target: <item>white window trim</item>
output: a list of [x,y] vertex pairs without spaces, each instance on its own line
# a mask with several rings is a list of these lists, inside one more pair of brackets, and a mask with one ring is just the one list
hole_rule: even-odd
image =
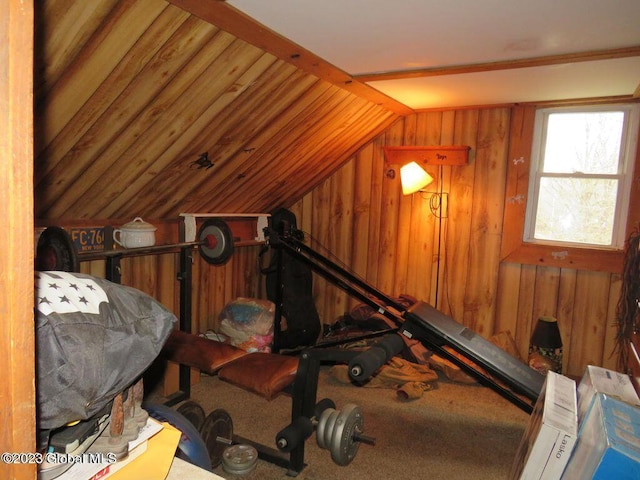
[[[623,249],[626,238],[626,231],[630,197],[640,121],[640,104],[612,104],[601,105],[566,107],[556,107],[537,109],[535,116],[533,141],[531,155],[531,166],[529,178],[529,197],[527,201],[523,234],[523,242],[531,244],[563,246],[594,249],[617,250]],[[614,220],[612,245],[607,246],[583,243],[542,240],[534,238],[534,214],[537,210],[537,205],[539,196],[540,174],[543,150],[546,143],[546,120],[550,114],[555,113],[610,111],[625,111],[625,119],[622,136],[621,151],[618,174],[609,175],[620,180],[620,187],[617,192],[616,211]],[[577,174],[570,177],[577,178],[581,174]],[[598,177],[606,177],[606,175],[598,175]]]

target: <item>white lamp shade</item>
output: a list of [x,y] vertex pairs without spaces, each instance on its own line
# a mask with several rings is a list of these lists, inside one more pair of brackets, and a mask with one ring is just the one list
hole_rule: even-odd
[[433,178],[421,167],[414,161],[401,167],[400,174],[403,194],[408,195],[416,192],[424,188],[428,185],[433,182]]

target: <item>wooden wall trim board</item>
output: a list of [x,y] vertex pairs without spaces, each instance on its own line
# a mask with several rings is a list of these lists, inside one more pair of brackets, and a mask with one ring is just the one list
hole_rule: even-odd
[[635,166],[633,170],[633,181],[631,185],[629,207],[629,213],[627,223],[626,236],[627,240],[633,234],[640,232],[640,130],[638,133],[638,145],[635,158]]
[[565,268],[571,268],[587,270],[617,273],[621,273],[624,257],[623,251],[614,251],[553,246],[522,243],[519,247],[503,259],[506,262],[524,263]]
[[[0,0],[0,83],[0,156],[3,160],[3,167],[0,171],[0,214],[4,223],[0,236],[0,320],[0,369],[4,378],[0,384],[0,447],[3,452],[35,452],[36,425],[35,421],[34,298],[33,183],[33,92],[33,3],[16,0]],[[0,462],[0,477],[14,480],[33,479],[36,475],[36,465],[20,465]]]
[[532,106],[525,107],[514,107],[513,112],[510,137],[511,141],[509,146],[507,176],[503,225],[503,238],[501,248],[501,258],[505,258],[521,246],[524,225],[529,182],[529,170],[527,166],[531,155],[534,127],[534,123],[536,108]]
[[356,75],[355,78],[363,82],[438,76],[515,69],[591,61],[640,56],[640,46],[633,46],[606,50],[572,53],[523,59],[450,66],[375,73]]

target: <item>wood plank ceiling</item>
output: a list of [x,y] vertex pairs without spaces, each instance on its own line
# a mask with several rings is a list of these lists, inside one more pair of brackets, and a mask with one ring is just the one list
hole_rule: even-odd
[[[292,63],[301,57],[292,44],[288,59],[263,50],[214,24],[232,24],[237,18],[228,16],[224,2],[190,2],[202,5],[196,14],[162,0],[99,0],[88,2],[77,0],[48,0],[36,3],[35,130],[35,216],[40,219],[97,219],[134,217],[171,218],[182,212],[268,212],[280,206],[291,205],[341,166],[358,149],[398,119],[408,109],[360,83],[341,77],[341,72],[320,69],[317,75]],[[205,152],[212,167],[197,163]],[[302,60],[309,62],[307,52],[302,52]]]

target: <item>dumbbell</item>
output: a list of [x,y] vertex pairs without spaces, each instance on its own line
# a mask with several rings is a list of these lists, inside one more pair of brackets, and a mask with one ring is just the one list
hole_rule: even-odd
[[314,411],[314,416],[310,418],[302,416],[296,419],[276,435],[276,444],[279,450],[286,452],[290,452],[299,445],[311,436],[323,411],[330,408],[334,409],[336,405],[331,399],[325,398],[316,404]]
[[337,465],[346,466],[355,458],[360,443],[375,444],[375,439],[364,434],[364,419],[359,407],[353,404],[346,404],[343,410],[336,410],[334,402],[329,399],[324,399],[317,404],[314,410],[314,418],[300,417],[276,435],[276,444],[280,450],[287,452],[291,451],[312,435],[314,427],[316,431],[316,441],[320,448],[330,450],[332,459]]

